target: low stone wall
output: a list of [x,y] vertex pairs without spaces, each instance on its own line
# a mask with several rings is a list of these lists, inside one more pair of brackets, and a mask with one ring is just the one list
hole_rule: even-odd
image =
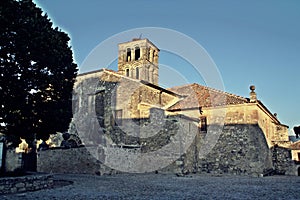
[[289,149],[284,148],[276,146],[275,145],[272,149],[273,153],[273,158],[274,168],[277,174],[290,175],[298,175],[298,168],[300,167],[299,163],[298,166],[294,160],[292,160],[291,150]]
[[6,150],[5,165],[5,171],[8,172],[12,172],[16,170],[17,169],[21,169],[22,167],[22,153],[17,153],[16,154],[15,149],[8,149]]
[[6,194],[20,192],[34,191],[37,190],[48,188],[53,186],[53,179],[52,175],[27,175],[29,176],[17,177],[1,177],[0,180],[0,194]]
[[91,146],[89,147],[82,147],[66,149],[60,148],[56,148],[50,149],[43,151],[38,151],[37,166],[37,172],[54,173],[71,173],[96,174],[100,175],[105,174],[111,174],[116,172],[109,168],[104,165],[90,153],[98,150],[97,146]]
[[[276,152],[277,158],[274,159],[274,150],[269,148],[262,130],[258,125],[238,124],[228,124],[223,127],[219,136],[214,144],[214,127],[208,127],[211,131],[207,133],[199,132],[196,126],[189,120],[181,118],[171,119],[166,120],[164,130],[149,138],[141,138],[136,142],[128,136],[121,137],[120,130],[110,135],[113,141],[118,144],[125,140],[124,146],[117,145],[108,149],[104,149],[97,145],[86,147],[67,149],[55,149],[38,152],[38,171],[52,173],[78,173],[97,174],[99,175],[116,173],[118,170],[130,172],[135,167],[140,166],[140,172],[158,168],[159,171],[182,174],[196,173],[226,174],[256,176],[270,175],[280,171],[287,175],[296,175],[297,168],[291,159],[290,152],[286,149],[278,148]],[[175,161],[168,166],[158,162],[154,162],[158,156],[163,161],[172,157]],[[176,148],[171,149],[171,152],[159,150],[172,143]],[[113,170],[102,163],[114,163]],[[210,145],[214,145],[211,149],[207,149]],[[185,148],[184,144],[191,144]],[[136,150],[138,153],[131,153]]]
[[[149,172],[148,169],[155,169],[166,166],[166,164],[161,164],[158,157],[165,161],[171,158],[175,160],[186,150],[183,145],[193,140],[198,131],[197,122],[189,118],[182,116],[175,116],[168,118],[164,118],[159,113],[148,119],[143,119],[132,121],[138,125],[138,133],[148,137],[136,137],[126,134],[131,131],[124,132],[120,127],[110,127],[106,130],[105,134],[96,132],[95,136],[92,136],[94,144],[90,146],[88,145],[84,147],[67,149],[52,149],[38,152],[37,170],[40,172],[57,173],[71,173],[104,174],[111,174],[117,171],[134,172]],[[163,118],[160,120],[152,120],[156,123],[149,124],[153,118]],[[158,151],[162,148],[169,144],[165,151]],[[107,163],[112,169],[102,163]],[[149,160],[153,161],[156,160],[157,162],[149,162]],[[132,168],[140,168],[135,170]],[[123,124],[126,125],[125,120]],[[144,158],[146,161],[142,162]],[[170,147],[172,151],[170,153]],[[109,141],[111,140],[113,144]]]

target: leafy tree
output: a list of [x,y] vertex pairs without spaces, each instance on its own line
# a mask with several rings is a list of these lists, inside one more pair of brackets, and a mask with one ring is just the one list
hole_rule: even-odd
[[28,141],[32,141],[34,138],[46,140],[50,134],[67,130],[72,114],[71,102],[73,85],[77,72],[77,65],[73,63],[73,58],[71,49],[68,43],[70,39],[67,34],[57,28],[54,28],[48,16],[30,0],[16,1],[18,0],[1,0],[0,9],[0,116],[0,132],[5,134],[17,145],[20,137],[24,138]]

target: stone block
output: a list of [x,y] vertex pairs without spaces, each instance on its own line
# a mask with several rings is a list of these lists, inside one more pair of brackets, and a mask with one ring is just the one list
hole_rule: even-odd
[[25,183],[21,182],[19,183],[18,183],[14,186],[17,188],[21,188],[25,187]]

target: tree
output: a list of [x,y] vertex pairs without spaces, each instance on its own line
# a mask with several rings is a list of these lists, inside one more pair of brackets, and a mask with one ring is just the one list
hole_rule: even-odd
[[15,144],[19,143],[20,137],[32,142],[34,138],[46,140],[50,135],[67,130],[69,124],[72,116],[72,92],[73,86],[78,69],[76,64],[73,63],[73,57],[71,48],[68,43],[70,39],[67,34],[57,28],[53,28],[52,23],[46,14],[30,0],[16,1],[18,0],[2,0],[0,7],[0,107],[0,132],[6,134]]
[[300,126],[295,126],[293,129],[297,139],[298,137],[299,139],[300,131]]

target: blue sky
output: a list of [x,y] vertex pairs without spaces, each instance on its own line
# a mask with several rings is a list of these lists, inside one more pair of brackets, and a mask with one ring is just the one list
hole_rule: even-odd
[[[190,37],[200,44],[208,53],[216,65],[223,80],[225,91],[245,97],[249,96],[249,86],[255,84],[258,98],[274,113],[278,113],[278,117],[282,123],[292,127],[300,124],[300,95],[299,91],[300,83],[300,1],[296,0],[225,0],[209,0],[205,1],[199,0],[190,1],[168,0],[119,0],[102,1],[96,0],[34,0],[47,13],[56,26],[67,32],[71,38],[71,43],[77,64],[81,66],[85,59],[96,46],[111,36],[130,29],[146,27],[160,27],[178,31]],[[172,68],[188,82],[197,82],[205,85],[201,76],[196,76],[189,63],[182,59],[162,51],[159,62]],[[105,67],[116,69],[116,61],[109,66],[91,66],[93,70]],[[174,83],[164,83],[166,87],[177,83],[176,77]],[[151,41],[151,36],[143,33],[147,36]],[[178,85],[183,84],[179,80]]]

